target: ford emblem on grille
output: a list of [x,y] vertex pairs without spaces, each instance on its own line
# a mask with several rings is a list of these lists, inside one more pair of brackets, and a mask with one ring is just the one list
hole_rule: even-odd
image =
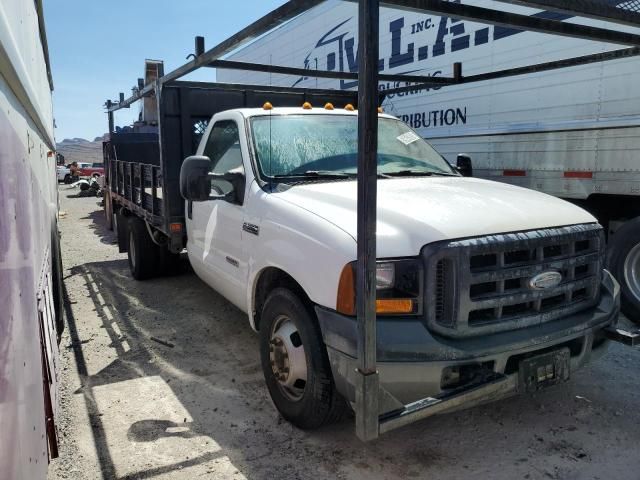
[[561,282],[563,278],[561,273],[554,271],[547,271],[536,275],[531,278],[528,283],[530,288],[536,290],[540,290],[552,288],[558,286]]

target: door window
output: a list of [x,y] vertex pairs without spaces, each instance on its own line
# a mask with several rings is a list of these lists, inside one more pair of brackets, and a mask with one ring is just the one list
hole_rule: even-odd
[[[229,120],[224,120],[218,122],[213,126],[204,150],[204,155],[210,158],[211,162],[210,170],[212,173],[223,174],[233,170],[237,170],[244,171],[240,144],[239,131],[236,122]],[[222,180],[212,180],[212,189],[217,195],[227,194],[231,191],[232,187],[228,181]]]

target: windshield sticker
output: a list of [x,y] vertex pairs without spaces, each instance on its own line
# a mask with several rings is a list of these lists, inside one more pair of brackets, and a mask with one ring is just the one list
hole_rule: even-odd
[[408,145],[416,141],[420,138],[418,135],[411,131],[409,131],[397,137],[397,140],[404,144],[404,145]]

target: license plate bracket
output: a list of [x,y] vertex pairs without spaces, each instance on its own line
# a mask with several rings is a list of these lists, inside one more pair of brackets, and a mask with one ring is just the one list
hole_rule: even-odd
[[543,389],[549,386],[564,382],[568,380],[570,376],[570,352],[568,348],[564,348],[523,359],[519,365],[519,391],[530,393]]

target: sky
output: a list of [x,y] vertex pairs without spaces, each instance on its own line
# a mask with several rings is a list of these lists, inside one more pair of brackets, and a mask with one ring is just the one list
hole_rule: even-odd
[[[46,26],[54,85],[54,115],[57,127],[55,132],[57,141],[77,137],[91,140],[107,132],[107,118],[103,106],[107,98],[116,100],[120,91],[128,97],[138,78],[143,76],[144,60],[148,58],[164,60],[166,73],[186,62],[186,56],[194,51],[194,36],[204,36],[207,50],[282,4],[286,0],[237,0],[233,1],[211,0],[44,0]],[[116,115],[116,125],[128,125],[138,113],[137,105]],[[194,79],[214,81],[216,72],[212,69],[202,69]]]

